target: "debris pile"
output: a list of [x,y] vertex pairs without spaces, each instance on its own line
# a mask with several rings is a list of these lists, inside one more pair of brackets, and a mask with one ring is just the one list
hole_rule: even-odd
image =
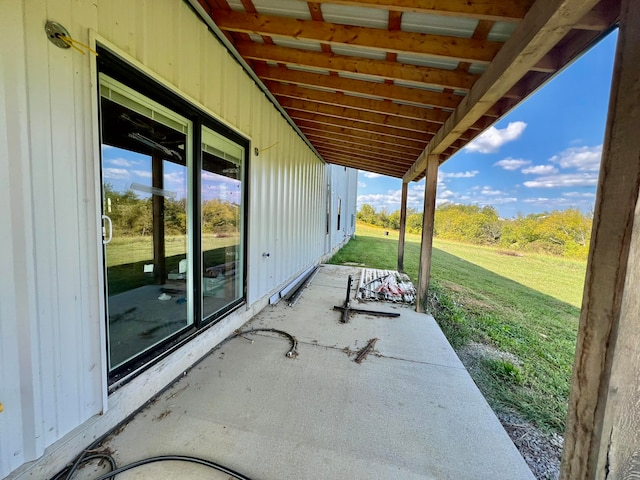
[[415,304],[416,292],[415,288],[407,275],[396,271],[372,269],[363,269],[356,298],[361,301],[373,300],[378,301],[389,301],[399,303]]

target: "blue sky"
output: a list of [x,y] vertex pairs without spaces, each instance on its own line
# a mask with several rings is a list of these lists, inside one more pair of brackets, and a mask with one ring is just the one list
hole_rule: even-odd
[[[576,61],[484,133],[440,167],[438,182],[437,203],[451,202],[461,204],[493,205],[502,217],[509,218],[520,214],[527,214],[575,207],[587,212],[593,208],[606,119],[616,37],[615,31]],[[367,203],[379,210],[385,208],[390,212],[400,209],[401,180],[360,171],[358,186],[358,206]],[[423,181],[409,183],[408,206],[419,211],[423,208],[424,185]]]
[[[139,198],[147,198],[151,195],[147,192],[152,186],[151,161],[151,156],[141,154],[115,147],[102,145],[103,165],[103,181],[112,185],[115,191],[123,193],[131,188]],[[232,178],[210,172],[204,171],[201,176],[202,182],[201,187],[203,200],[219,199],[239,204],[241,200],[241,185],[239,181]],[[163,174],[164,190],[163,194],[169,198],[176,199],[187,198],[187,167],[168,161],[163,161],[164,170]]]

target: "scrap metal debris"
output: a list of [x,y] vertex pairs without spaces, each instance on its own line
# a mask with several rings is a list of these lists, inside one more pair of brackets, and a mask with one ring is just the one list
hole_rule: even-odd
[[380,301],[389,301],[397,303],[401,303],[414,304],[416,299],[416,292],[415,288],[407,275],[396,271],[372,269],[363,269],[361,275],[360,282],[356,298],[361,301],[371,300]]
[[354,360],[355,363],[361,364],[362,362],[372,350],[375,344],[378,340],[378,338],[372,338],[374,339],[370,339],[366,346],[361,349]]
[[355,313],[366,314],[375,316],[394,317],[398,317],[401,315],[397,313],[384,312],[380,311],[373,311],[361,309],[353,308],[350,305],[350,295],[351,289],[352,279],[351,275],[348,276],[346,297],[343,306],[334,306],[333,309],[338,310],[342,312],[341,319],[341,323],[347,323],[349,319],[350,313]]

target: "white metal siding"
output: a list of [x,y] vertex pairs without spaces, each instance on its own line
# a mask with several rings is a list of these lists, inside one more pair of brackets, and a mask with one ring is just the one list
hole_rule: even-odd
[[[43,454],[44,449],[107,407],[100,232],[99,165],[96,159],[98,131],[95,111],[96,93],[91,56],[55,47],[45,37],[43,26],[48,18],[62,23],[74,38],[88,44],[90,30],[185,96],[251,140],[248,185],[248,309],[243,316],[236,313],[186,347],[181,357],[168,359],[108,399],[110,412],[86,427],[93,437],[137,407],[144,395],[151,395],[210,348],[206,341],[220,340],[263,303],[265,297],[312,264],[336,244],[326,245],[325,224],[328,179],[342,192],[344,225],[349,226],[349,203],[348,174],[336,167],[332,173],[313,153],[186,3],[174,0],[50,0],[34,2],[3,0],[0,28],[4,34],[0,64],[0,172],[0,205],[0,272],[0,399],[5,411],[0,413],[0,477],[4,477],[18,466]],[[76,441],[85,441],[81,430]]]
[[[331,249],[332,253],[353,235],[355,229],[351,227],[351,215],[355,213],[356,209],[357,187],[357,170],[340,166],[334,165],[330,167],[330,179],[332,195],[331,202],[331,218],[330,227]],[[340,228],[338,228],[338,209],[341,202],[341,213]]]
[[45,448],[103,408],[99,300],[96,222],[87,223],[96,215],[92,178],[95,174],[92,156],[90,93],[89,63],[71,50],[58,49],[46,40],[43,27],[46,18],[62,18],[73,36],[87,41],[88,27],[95,24],[95,7],[88,2],[63,1],[23,3],[15,0],[3,5],[1,27],[9,42],[3,42],[2,86],[4,99],[1,132],[7,137],[2,143],[3,182],[8,181],[8,188],[3,188],[0,215],[3,224],[0,315],[2,352],[2,387],[0,400],[4,405],[4,412],[0,413],[0,474],[4,474],[24,462],[42,455]]

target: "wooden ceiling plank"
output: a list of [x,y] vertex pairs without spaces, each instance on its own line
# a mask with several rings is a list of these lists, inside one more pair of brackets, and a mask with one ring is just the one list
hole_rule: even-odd
[[375,113],[354,109],[305,101],[297,99],[283,97],[279,99],[280,105],[287,110],[303,111],[341,118],[345,118],[374,124],[383,125],[419,132],[430,131],[434,132],[438,129],[440,124],[420,120],[410,119],[383,114]]
[[212,17],[221,30],[291,38],[312,40],[333,45],[342,45],[357,46],[385,52],[406,53],[480,63],[489,63],[502,46],[502,42],[482,41],[458,37],[400,31],[383,31],[377,28],[346,25],[291,18],[221,10],[213,10]]
[[326,145],[338,147],[357,153],[359,152],[374,153],[391,158],[396,158],[400,156],[406,159],[404,163],[407,165],[411,164],[419,154],[413,153],[402,152],[398,150],[374,147],[374,146],[365,144],[364,142],[356,142],[327,137],[319,135],[305,134],[307,137],[315,146]]
[[295,120],[302,120],[329,125],[339,126],[355,130],[360,130],[374,133],[378,133],[401,139],[417,140],[427,142],[432,138],[433,134],[415,132],[361,122],[321,115],[308,112],[290,111],[289,116]]
[[371,148],[379,150],[385,153],[390,153],[401,154],[415,159],[422,152],[412,148],[400,147],[387,144],[369,141],[353,135],[342,135],[330,134],[319,130],[317,131],[307,129],[303,129],[303,133],[312,143],[317,140],[324,141],[336,141],[360,148]]
[[375,155],[367,155],[365,151],[358,154],[356,154],[349,152],[344,152],[339,149],[333,149],[329,147],[322,146],[318,148],[319,153],[324,154],[324,153],[329,154],[335,157],[343,158],[348,161],[352,161],[359,160],[373,164],[384,165],[391,168],[407,168],[405,167],[412,162],[409,160],[398,159],[395,161],[391,161],[387,159],[379,159],[379,157]]
[[405,101],[440,108],[454,109],[464,97],[457,95],[436,92],[402,86],[386,84],[326,75],[261,65],[256,65],[255,72],[262,79],[306,86],[315,86],[343,92],[356,93],[382,99]]
[[416,156],[424,150],[427,141],[407,139],[400,139],[396,137],[387,136],[387,135],[360,130],[355,130],[344,127],[311,122],[304,120],[300,120],[296,123],[303,132],[312,131],[317,131],[337,136],[344,136],[352,138],[356,137],[373,143],[414,149],[418,149]]
[[241,42],[235,45],[239,53],[246,59],[269,61],[305,67],[316,67],[340,73],[353,73],[391,80],[400,80],[418,85],[429,85],[452,88],[464,91],[468,91],[480,75],[463,72],[412,65],[388,61],[375,61],[363,58],[277,46],[265,45],[253,42]]
[[561,0],[554,2],[550,0],[537,0],[523,20],[509,38],[494,60],[451,116],[445,123],[420,156],[404,176],[404,181],[411,181],[425,168],[428,155],[442,153],[503,97],[525,74],[571,30],[573,25],[597,4],[597,0]]
[[344,106],[361,110],[389,114],[406,118],[410,118],[428,121],[442,124],[448,118],[449,114],[440,110],[387,102],[377,99],[370,99],[337,93],[326,92],[294,85],[286,85],[275,82],[267,82],[270,91],[277,97],[285,97],[294,98],[339,106]]
[[497,21],[517,22],[523,18],[533,2],[532,0],[487,0],[483,1],[455,0],[440,1],[434,0],[323,0],[323,3],[366,7],[383,9],[392,11],[426,13],[440,15],[474,18]]
[[402,174],[402,168],[393,169],[389,169],[382,167],[378,168],[366,162],[359,163],[349,162],[348,160],[337,158],[330,156],[322,156],[327,163],[332,164],[349,167],[380,174],[396,178],[401,178]]
[[330,143],[319,142],[313,145],[319,151],[333,152],[355,158],[367,158],[386,163],[390,165],[406,168],[411,164],[415,157],[402,157],[385,154],[378,152],[343,146]]

